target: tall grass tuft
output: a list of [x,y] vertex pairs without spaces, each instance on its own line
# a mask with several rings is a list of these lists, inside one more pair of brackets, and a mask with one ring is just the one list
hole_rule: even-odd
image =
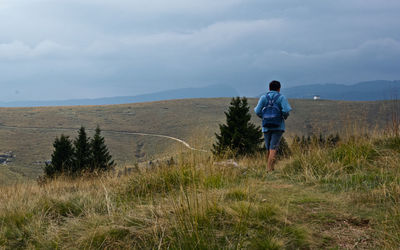
[[371,136],[356,137],[352,136],[343,141],[333,148],[325,148],[315,144],[306,151],[295,150],[296,153],[293,155],[291,161],[284,166],[281,173],[284,177],[296,182],[304,182],[319,186],[328,191],[336,193],[338,192],[342,193],[347,192],[353,200],[353,204],[357,206],[364,205],[377,207],[373,212],[379,222],[379,235],[384,239],[382,247],[387,247],[395,245],[400,245],[400,222],[399,218],[400,212],[400,141],[398,136],[395,135]]

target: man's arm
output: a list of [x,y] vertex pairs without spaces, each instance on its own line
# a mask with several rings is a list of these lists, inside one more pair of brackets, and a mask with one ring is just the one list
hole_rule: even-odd
[[287,119],[289,115],[289,114],[292,109],[286,97],[284,96],[282,96],[281,104],[282,110],[282,114],[284,119]]
[[257,105],[254,109],[254,110],[257,115],[257,116],[261,118],[262,116],[262,109],[264,106],[265,100],[265,96],[262,96],[259,100]]

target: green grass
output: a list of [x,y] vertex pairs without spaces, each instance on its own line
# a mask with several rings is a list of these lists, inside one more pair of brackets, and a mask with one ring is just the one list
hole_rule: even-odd
[[0,194],[0,248],[11,249],[19,248],[98,249],[155,249],[327,249],[357,248],[366,249],[396,248],[400,243],[400,155],[392,143],[398,141],[396,137],[382,136],[376,137],[346,137],[335,147],[310,146],[309,151],[293,151],[291,158],[279,160],[276,172],[266,173],[265,158],[261,155],[239,159],[238,166],[217,164],[210,154],[198,152],[182,152],[173,164],[164,164],[151,168],[142,168],[126,176],[107,176],[85,179],[59,179],[42,186],[32,183],[2,187]]
[[[400,234],[398,230],[400,225],[398,218],[399,213],[400,173],[398,166],[400,166],[400,155],[396,146],[392,146],[398,142],[398,136],[377,139],[373,139],[366,137],[350,138],[340,144],[335,148],[325,148],[323,149],[316,147],[307,152],[301,153],[294,156],[292,160],[284,166],[282,173],[283,177],[295,182],[308,183],[319,188],[321,190],[343,196],[345,195],[352,198],[348,205],[351,212],[358,214],[368,215],[369,218],[360,219],[363,221],[374,221],[376,228],[375,234],[383,239],[383,247],[394,246],[400,244],[399,239]],[[350,222],[357,224],[354,219]]]
[[[196,148],[209,149],[214,140],[214,134],[218,129],[218,124],[225,122],[224,114],[230,102],[230,98],[216,98],[214,99],[190,99],[118,105],[96,106],[50,107],[28,108],[0,108],[0,152],[13,151],[17,156],[14,162],[5,167],[0,165],[0,185],[12,183],[18,180],[33,180],[42,173],[43,162],[50,159],[53,140],[63,132],[73,138],[81,125],[93,130],[98,124],[104,130],[111,130],[154,133],[172,136],[183,139]],[[343,133],[353,133],[359,124],[366,131],[385,128],[389,121],[392,104],[386,101],[378,102],[357,102],[298,100],[289,100],[294,109],[287,123],[288,135],[312,133],[316,134],[323,133],[330,134],[339,131]],[[175,152],[184,149],[181,144],[164,138],[104,133],[107,144],[118,165],[122,167],[143,161],[169,156]],[[1,126],[37,127],[35,129],[9,129]],[[252,109],[257,104],[257,99],[251,98],[249,104]],[[259,119],[253,114],[252,121],[256,124],[260,123]],[[47,128],[68,128],[65,130],[52,130]],[[396,147],[397,141],[392,145],[387,147]]]
[[[223,113],[231,100],[225,98],[215,99],[197,99],[107,106],[0,109],[2,117],[1,125],[11,126],[40,127],[45,129],[8,129],[0,126],[0,152],[13,150],[17,157],[14,163],[0,168],[0,249],[144,249],[239,249],[298,249],[395,248],[400,245],[400,137],[370,133],[365,137],[365,131],[379,131],[387,125],[391,106],[391,102],[350,102],[291,100],[294,110],[287,123],[289,143],[291,134],[324,133],[341,132],[342,141],[334,147],[326,147],[312,144],[308,149],[291,148],[292,154],[289,158],[280,160],[275,173],[267,173],[263,154],[238,159],[238,166],[218,163],[209,153],[187,151],[180,144],[161,138],[119,135],[114,133],[104,133],[108,145],[118,164],[130,167],[139,161],[175,155],[173,164],[162,163],[151,166],[135,166],[132,174],[120,176],[113,175],[96,178],[70,180],[61,178],[41,186],[33,181],[41,172],[41,166],[32,162],[49,159],[54,138],[62,132],[45,128],[52,127],[76,129],[62,131],[73,137],[81,125],[92,128],[99,124],[102,129],[164,134],[184,139],[197,148],[209,149],[219,125],[225,119]],[[249,99],[250,107],[255,106],[257,99]],[[197,114],[195,119],[181,114]],[[258,123],[259,119],[253,116],[253,122]],[[19,184],[9,185],[17,180]],[[356,136],[348,136],[356,131]]]

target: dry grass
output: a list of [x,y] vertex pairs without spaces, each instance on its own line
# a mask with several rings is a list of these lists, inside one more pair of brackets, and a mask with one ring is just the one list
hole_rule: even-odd
[[[220,247],[235,248],[252,244],[270,244],[278,246],[284,244],[303,244],[302,239],[288,231],[284,236],[279,234],[280,230],[291,228],[297,232],[295,226],[284,226],[274,208],[257,200],[256,194],[252,193],[247,185],[248,179],[241,169],[214,166],[210,157],[191,154],[182,156],[177,165],[169,166],[160,166],[154,169],[141,171],[124,178],[107,177],[75,180],[59,179],[41,187],[34,184],[8,186],[4,189],[0,197],[0,220],[1,224],[0,237],[0,244],[10,248],[50,248],[57,247],[65,249],[76,248],[169,248],[199,248]],[[257,225],[256,231],[270,227],[265,223],[270,220],[280,225],[269,228],[270,232],[265,232],[268,239],[261,238],[257,235],[249,235],[249,222]],[[252,242],[253,237],[261,242]],[[258,221],[261,217],[266,222]]]
[[[115,175],[71,180],[61,178],[41,186],[33,182],[0,187],[0,248],[11,249],[155,249],[307,249],[352,248],[370,249],[383,248],[391,249],[400,246],[400,170],[400,140],[397,134],[379,133],[367,133],[371,129],[360,130],[356,123],[338,119],[343,113],[328,113],[330,107],[335,110],[341,105],[351,113],[361,108],[367,112],[363,122],[370,124],[368,112],[391,110],[382,103],[321,102],[321,107],[306,101],[292,100],[296,110],[288,123],[288,129],[298,126],[300,133],[308,130],[298,124],[319,124],[320,130],[341,128],[348,133],[336,147],[322,147],[314,144],[306,151],[292,148],[292,156],[279,162],[275,173],[266,173],[265,158],[262,154],[233,161],[218,162],[208,153],[186,151],[179,145],[156,141],[148,143],[143,140],[145,150],[153,150],[152,145],[157,144],[162,148],[165,143],[172,154],[177,155],[172,164],[162,163],[151,166],[139,165],[128,175]],[[50,113],[59,126],[78,126],[77,120],[87,127],[98,123],[105,129],[128,130],[131,120],[120,115],[134,115],[138,122],[132,129],[148,129],[142,132],[151,132],[155,129],[190,141],[194,146],[207,148],[207,144],[212,142],[209,136],[223,119],[215,110],[224,110],[229,99],[214,99],[208,100],[185,100],[144,104],[92,107],[21,109],[10,109],[0,110],[8,119],[6,125],[44,126]],[[17,131],[0,129],[7,140],[25,134],[22,138],[28,143],[33,155],[40,156],[49,132],[44,130],[34,131]],[[176,112],[190,112],[186,101],[194,102],[198,112],[206,112],[198,121],[206,124],[193,135],[188,132],[197,127],[202,123],[191,124],[189,119],[177,123]],[[165,127],[152,120],[151,127],[142,128],[147,113],[172,104],[160,112],[157,117],[165,118]],[[133,145],[127,137],[106,135],[106,140],[110,141],[113,150]],[[10,166],[3,172],[7,179],[14,174],[16,178],[21,178],[17,171],[33,171],[28,167]],[[129,167],[129,153],[136,153],[134,148],[119,152]],[[22,147],[25,153],[24,143],[11,141],[7,144],[2,141],[2,147]],[[28,141],[33,132],[42,134],[35,149],[33,142]],[[340,121],[335,123],[321,118],[329,116]],[[378,127],[388,124],[382,119],[375,123]],[[176,116],[167,119],[170,108]]]
[[311,148],[309,152],[294,151],[292,157],[278,162],[277,172],[270,174],[266,173],[264,155],[259,155],[240,159],[235,163],[228,161],[216,163],[211,154],[198,152],[181,152],[173,164],[162,164],[152,167],[138,167],[129,176],[107,176],[72,180],[59,179],[42,186],[32,183],[14,185],[2,188],[0,194],[0,248],[12,249],[19,248],[102,249],[135,248],[213,249],[283,249],[360,248],[364,249],[385,248],[394,248],[400,244],[399,195],[400,187],[399,156],[399,137],[378,136],[380,138],[348,138],[335,148]]

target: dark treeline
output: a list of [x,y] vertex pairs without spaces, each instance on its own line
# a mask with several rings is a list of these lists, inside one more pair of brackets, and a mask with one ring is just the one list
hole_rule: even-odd
[[47,178],[53,178],[60,175],[63,175],[75,177],[85,173],[105,172],[114,168],[115,164],[111,156],[105,143],[104,137],[101,136],[101,131],[99,127],[96,128],[94,137],[92,139],[88,137],[84,127],[81,127],[78,132],[78,137],[72,141],[69,137],[62,134],[61,136],[56,138],[53,144],[54,150],[51,157],[51,162],[47,164],[44,169],[46,179]]
[[300,137],[301,136],[294,136],[292,144],[292,148],[299,148],[303,150],[304,151],[309,150],[310,146],[329,147],[334,147],[339,143],[340,139],[340,137],[338,133],[335,135],[331,134],[327,136],[323,135],[324,134],[314,135],[310,135],[306,137],[304,135]]

